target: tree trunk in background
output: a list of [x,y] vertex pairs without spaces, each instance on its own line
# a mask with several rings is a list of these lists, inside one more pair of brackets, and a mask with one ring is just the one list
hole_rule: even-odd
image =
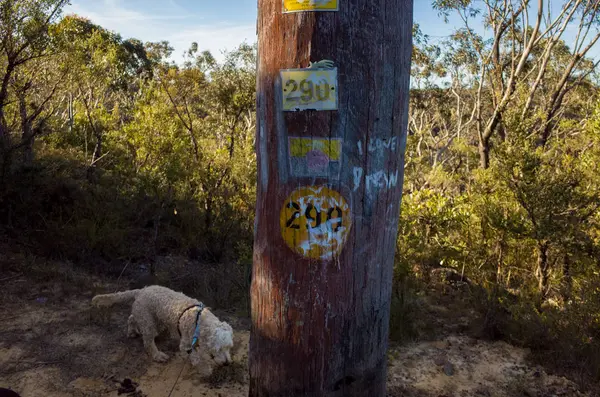
[[12,163],[12,151],[4,149],[3,145],[0,145],[0,194],[5,186],[5,181],[10,171]]
[[479,142],[478,151],[479,149],[480,164],[480,168],[485,169],[489,168],[490,154],[490,138],[485,138],[485,137]]
[[573,282],[571,272],[571,263],[568,252],[563,255],[563,290],[562,292],[564,301],[568,301],[571,297]]
[[[251,288],[252,329],[250,343],[250,396],[288,397],[301,396],[385,397],[386,367],[393,267],[402,190],[412,44],[412,0],[339,0],[339,11],[282,13],[282,0],[259,0],[258,26],[259,52],[257,83],[257,143],[258,173],[254,255]],[[337,109],[284,111],[284,103],[292,103],[297,91],[301,101],[325,104],[337,95]],[[303,68],[322,60],[332,60],[338,74],[335,80],[331,65],[299,75],[280,74],[280,70]]]
[[538,287],[542,301],[544,301],[548,292],[549,272],[550,268],[549,267],[548,254],[549,244],[546,242],[539,242],[538,245],[538,257],[537,264],[536,275],[538,279]]
[[34,138],[33,123],[28,114],[25,93],[25,91],[18,94],[20,116],[21,118],[21,131],[22,157],[24,166],[32,163],[34,159],[34,153],[33,149],[34,145]]
[[95,131],[96,143],[94,149],[92,160],[92,166],[95,165],[96,161],[102,156],[103,148],[103,137],[102,133]]

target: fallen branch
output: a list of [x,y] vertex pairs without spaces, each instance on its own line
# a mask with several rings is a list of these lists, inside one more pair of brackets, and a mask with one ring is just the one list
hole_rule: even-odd
[[18,366],[20,362],[21,363],[29,364],[33,364],[33,365],[23,368],[16,368],[12,370],[0,372],[0,374],[5,375],[11,375],[20,372],[37,369],[37,368],[48,365],[60,364],[63,362],[61,361],[40,362],[26,361],[18,360],[12,362],[17,364],[15,365]]
[[0,279],[0,282],[11,281],[9,280],[15,279],[23,275],[24,274],[20,273],[18,274]]

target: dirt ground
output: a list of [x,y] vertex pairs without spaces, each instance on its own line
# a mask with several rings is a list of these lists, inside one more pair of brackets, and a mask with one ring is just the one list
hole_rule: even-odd
[[[235,329],[234,365],[217,370],[210,378],[200,378],[176,352],[176,344],[168,341],[159,342],[159,347],[170,354],[171,360],[165,364],[152,363],[144,353],[141,340],[126,338],[127,307],[115,308],[108,315],[92,311],[88,302],[96,292],[120,288],[67,271],[62,279],[54,280],[43,277],[32,278],[15,271],[2,271],[0,275],[0,387],[12,388],[24,397],[69,396],[102,396],[167,397],[208,396],[237,397],[246,396],[248,391],[247,354],[249,335],[249,321],[227,313],[216,313]],[[528,351],[500,342],[489,342],[473,339],[450,327],[451,332],[441,333],[437,340],[423,341],[389,348],[388,396],[451,397],[515,397],[584,396],[570,380],[547,374],[544,369],[528,365]]]

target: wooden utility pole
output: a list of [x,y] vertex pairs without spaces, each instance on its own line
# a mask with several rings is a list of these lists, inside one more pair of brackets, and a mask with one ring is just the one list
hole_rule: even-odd
[[252,329],[250,344],[250,397],[336,396],[385,397],[386,357],[394,257],[401,197],[408,111],[409,80],[412,45],[412,0],[258,0],[257,146],[258,170],[254,257],[251,291]]

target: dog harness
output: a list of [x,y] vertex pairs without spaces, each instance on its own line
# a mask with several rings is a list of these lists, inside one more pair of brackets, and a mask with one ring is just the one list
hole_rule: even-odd
[[195,322],[195,328],[192,340],[190,349],[187,350],[187,353],[190,354],[195,346],[198,344],[200,333],[201,318],[200,317],[205,307],[202,303],[198,303],[200,304],[195,304],[188,307],[180,314],[177,325],[177,329],[180,337],[182,336],[179,327],[180,320],[183,315],[189,310],[197,307],[198,309]]

